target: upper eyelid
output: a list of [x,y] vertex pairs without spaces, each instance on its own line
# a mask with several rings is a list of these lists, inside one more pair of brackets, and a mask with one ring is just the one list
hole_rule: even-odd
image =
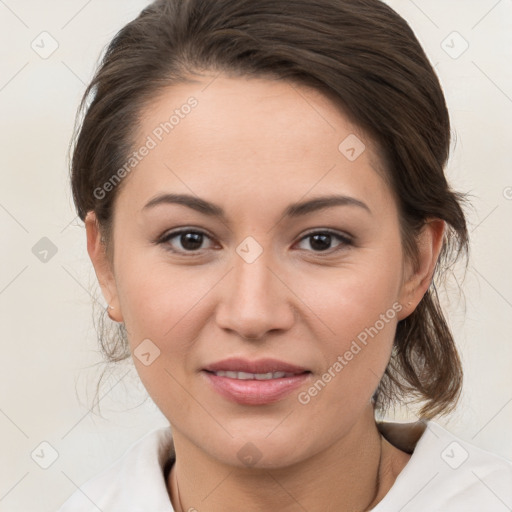
[[214,239],[214,236],[207,231],[202,228],[188,227],[183,228],[178,228],[164,232],[156,241],[164,241],[175,237],[182,234],[191,232],[203,234],[204,235],[211,239]]
[[301,240],[306,237],[311,236],[315,234],[321,234],[325,233],[344,238],[351,240],[354,238],[351,234],[343,231],[339,231],[332,228],[315,228],[309,231],[308,231],[301,236],[300,239]]

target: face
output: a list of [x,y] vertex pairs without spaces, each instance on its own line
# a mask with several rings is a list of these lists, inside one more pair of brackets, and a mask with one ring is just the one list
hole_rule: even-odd
[[[285,466],[313,456],[345,437],[371,409],[371,399],[390,357],[397,322],[408,314],[404,299],[407,288],[396,204],[391,191],[376,169],[378,161],[370,142],[329,99],[313,89],[265,79],[220,77],[170,87],[143,112],[136,147],[150,147],[132,168],[116,199],[113,229],[113,267],[99,276],[116,320],[125,322],[137,370],[150,395],[172,425],[175,435],[217,460],[240,466],[248,454],[260,466]],[[175,112],[171,127],[163,124]]]

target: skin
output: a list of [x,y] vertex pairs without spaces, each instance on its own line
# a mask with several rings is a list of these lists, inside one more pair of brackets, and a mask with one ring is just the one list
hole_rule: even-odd
[[[278,510],[339,511],[366,510],[381,501],[410,457],[378,435],[371,398],[389,361],[397,322],[412,313],[429,286],[442,245],[444,221],[430,218],[418,239],[419,261],[416,267],[404,258],[399,232],[398,210],[392,193],[378,171],[379,160],[371,142],[327,97],[312,89],[279,81],[210,75],[197,82],[183,83],[167,89],[142,113],[137,148],[170,113],[193,95],[199,103],[141,162],[124,183],[115,202],[112,259],[107,256],[93,211],[86,218],[88,250],[113,320],[125,323],[132,352],[146,338],[157,346],[161,354],[147,367],[135,356],[134,361],[143,384],[172,426],[176,459],[167,484],[175,510],[211,512]],[[311,373],[303,387],[275,403],[257,406],[235,404],[212,390],[200,370],[206,365],[232,356],[254,359],[271,357],[307,368]],[[356,336],[374,323],[396,303],[401,309],[335,377],[305,405],[298,402],[298,392],[308,390],[351,345]],[[169,204],[143,209],[147,202],[162,192],[192,194],[223,207],[227,221],[207,216],[182,205]],[[372,211],[357,206],[335,206],[290,219],[282,217],[288,204],[335,193],[356,197]],[[161,235],[183,226],[208,233],[194,256],[187,255],[179,236],[160,244],[154,243]],[[338,150],[339,143],[352,133],[366,144],[366,150],[353,162]],[[332,237],[322,252],[306,234],[325,232],[325,228],[354,237],[351,246]],[[248,235],[255,239],[264,252],[249,264],[235,250]],[[250,468],[237,457],[238,451],[250,441],[262,457]]]

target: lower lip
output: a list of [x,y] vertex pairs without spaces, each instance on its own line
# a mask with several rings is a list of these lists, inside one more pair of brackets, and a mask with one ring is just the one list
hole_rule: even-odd
[[203,371],[215,391],[226,398],[239,404],[248,405],[261,405],[273,403],[281,400],[303,384],[305,380],[309,377],[310,373],[304,373],[295,375],[291,377],[287,377],[265,380],[244,380],[218,376],[210,372]]

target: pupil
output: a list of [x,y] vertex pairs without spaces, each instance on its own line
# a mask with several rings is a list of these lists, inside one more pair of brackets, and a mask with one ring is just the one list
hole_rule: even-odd
[[327,234],[317,234],[312,236],[311,244],[312,248],[320,250],[330,249],[331,235]]
[[181,240],[182,246],[186,249],[193,250],[198,249],[201,245],[203,240],[202,239],[203,235],[200,233],[187,233],[181,235]]

